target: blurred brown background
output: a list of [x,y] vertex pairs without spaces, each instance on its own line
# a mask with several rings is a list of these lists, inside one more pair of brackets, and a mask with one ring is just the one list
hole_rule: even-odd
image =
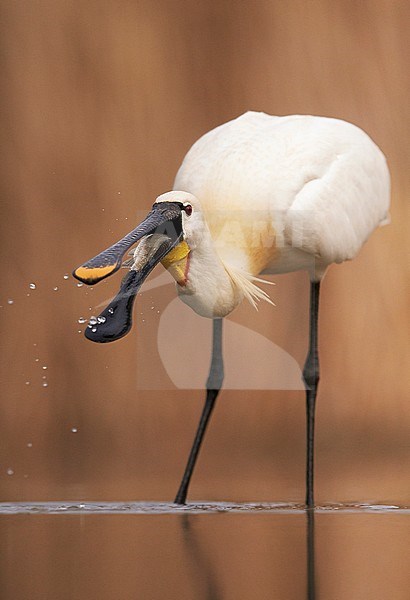
[[[392,173],[392,225],[376,232],[354,262],[331,268],[323,284],[320,335],[322,377],[318,402],[316,491],[318,502],[351,500],[409,502],[409,291],[408,149],[409,132],[408,3],[397,0],[351,1],[187,1],[3,1],[1,10],[2,130],[1,179],[3,205],[2,231],[1,360],[0,477],[1,501],[77,499],[172,500],[190,447],[203,399],[200,391],[142,391],[136,381],[139,320],[131,335],[120,342],[102,347],[90,344],[79,333],[79,320],[118,289],[118,276],[88,292],[63,275],[126,233],[135,223],[137,211],[148,209],[158,194],[171,188],[175,173],[187,149],[203,132],[250,109],[276,114],[307,113],[345,118],[366,130],[386,154]],[[303,392],[223,392],[192,484],[191,499],[272,500],[303,500],[304,491],[304,459],[305,413]],[[267,335],[303,363],[307,340],[308,281],[305,273],[277,277],[273,295],[277,307],[262,306],[258,314],[243,305],[231,318]],[[175,292],[166,288],[161,309]]]

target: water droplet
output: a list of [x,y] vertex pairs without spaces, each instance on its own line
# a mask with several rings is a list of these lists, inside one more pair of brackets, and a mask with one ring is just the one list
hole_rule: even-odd
[[26,296],[29,297],[30,297],[30,293],[27,293]]
[[29,288],[33,290],[36,289],[36,284],[34,283],[30,283],[29,286]]
[[27,445],[27,447],[31,448],[33,445],[31,442],[28,442]]
[[152,311],[155,307],[153,306],[152,306],[150,307]]
[[7,471],[7,475],[11,476],[14,475],[14,470],[12,468],[8,468]]
[[81,287],[85,284],[82,283],[77,283],[77,287]]
[[66,280],[68,280],[69,279],[69,275],[67,274],[66,274],[62,277]]
[[78,323],[82,324],[86,322],[87,320],[87,319],[83,317],[79,317],[81,318],[78,318]]
[[39,358],[35,358],[35,362],[39,362]]
[[83,332],[81,330],[77,330],[79,331],[77,332],[81,334]]
[[76,433],[78,432],[78,429],[76,427],[72,427],[71,430],[71,432]]
[[47,382],[43,382],[42,385],[44,387],[48,387],[48,383]]
[[7,303],[10,305],[14,304],[14,300],[10,299],[8,299]]
[[53,288],[54,291],[58,291],[58,286],[56,286],[54,287]]
[[101,316],[97,317],[98,324],[99,323],[103,323],[107,320],[106,319],[104,316]]
[[92,327],[91,331],[94,332],[98,331],[97,330],[97,328],[96,327]]
[[42,369],[45,370],[48,368],[47,366],[43,366]]
[[142,323],[145,323],[145,319],[142,319]]
[[47,377],[48,376],[44,375],[43,374],[42,379],[46,379]]
[[160,314],[160,312],[161,311],[157,310],[157,314]]
[[121,193],[121,191],[120,191],[117,192],[119,196]]
[[113,308],[109,308],[108,311],[111,315],[112,314],[114,313],[114,309]]
[[98,321],[96,317],[95,316],[91,316],[89,322],[92,325],[94,325],[98,323]]
[[33,343],[33,347],[34,345],[36,348],[37,344],[38,343]]

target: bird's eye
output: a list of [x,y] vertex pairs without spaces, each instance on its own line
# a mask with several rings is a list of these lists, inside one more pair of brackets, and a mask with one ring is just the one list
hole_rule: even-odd
[[183,208],[187,216],[190,216],[192,214],[192,210],[193,210],[191,205],[189,204],[187,204],[183,206]]

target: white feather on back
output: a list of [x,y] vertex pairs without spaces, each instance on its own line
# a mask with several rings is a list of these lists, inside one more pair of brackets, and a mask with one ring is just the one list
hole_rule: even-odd
[[[287,254],[286,270],[305,268],[301,254],[306,253],[317,258],[325,265],[353,258],[374,229],[387,218],[389,203],[389,175],[384,155],[369,137],[359,128],[344,121],[324,117],[302,116],[273,117],[263,113],[249,112],[236,119],[220,126],[201,137],[188,152],[176,176],[174,188],[192,193],[200,200],[212,237],[220,241],[221,219],[239,222],[244,238],[248,240],[254,236],[254,222],[270,220],[276,234],[276,247],[296,248],[293,269]],[[274,246],[263,267],[253,262],[252,252],[238,250],[238,244],[223,243],[218,251],[225,264],[233,260],[236,265],[254,275],[262,271],[279,272],[284,268]]]

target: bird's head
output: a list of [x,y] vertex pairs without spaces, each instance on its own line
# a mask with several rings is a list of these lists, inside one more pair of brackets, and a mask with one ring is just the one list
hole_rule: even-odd
[[[170,273],[181,287],[186,285],[189,259],[189,253],[200,245],[202,238],[204,229],[206,226],[204,221],[200,203],[198,199],[190,193],[178,191],[172,191],[161,195],[156,200],[154,206],[159,206],[166,205],[170,203],[178,205],[181,209],[181,236],[178,244],[160,261],[163,265]],[[139,246],[135,252],[134,256],[138,261],[138,256],[140,252]]]
[[72,273],[75,278],[88,285],[93,285],[116,272],[121,266],[124,255],[135,243],[140,242],[135,251],[130,272],[124,277],[119,293],[98,318],[95,324],[89,324],[85,332],[86,338],[96,342],[108,342],[117,340],[128,333],[132,325],[132,308],[137,292],[146,278],[155,266],[160,262],[166,267],[181,286],[185,284],[191,243],[195,245],[195,223],[200,224],[202,220],[198,201],[191,193],[172,191],[158,197],[148,215],[139,225],[120,240],[79,267]]

